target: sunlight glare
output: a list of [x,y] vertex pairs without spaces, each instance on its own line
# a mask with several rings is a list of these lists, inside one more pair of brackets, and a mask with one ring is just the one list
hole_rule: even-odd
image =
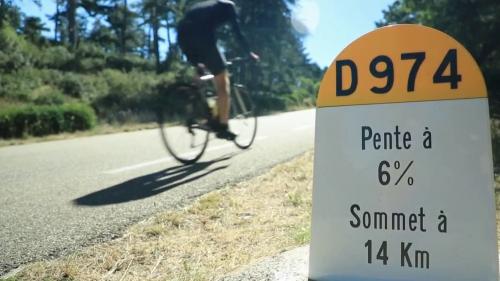
[[299,33],[305,35],[313,33],[316,29],[319,23],[320,14],[319,7],[316,0],[299,0],[296,5],[292,11],[291,23],[295,30]]

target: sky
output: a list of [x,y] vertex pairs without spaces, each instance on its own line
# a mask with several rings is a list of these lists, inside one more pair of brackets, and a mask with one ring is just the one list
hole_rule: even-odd
[[[375,22],[383,18],[382,10],[386,9],[395,0],[299,0],[293,12],[292,23],[295,29],[304,34],[303,41],[305,49],[312,61],[317,63],[321,67],[328,67],[338,54],[353,41],[362,35],[375,29]],[[25,14],[38,16],[45,20],[47,27],[53,29],[53,23],[46,20],[46,15],[55,13],[55,8],[54,1],[48,0],[43,0],[43,10],[32,3],[34,2],[25,0],[17,2]]]
[[375,29],[375,22],[383,18],[382,10],[386,9],[395,0],[300,0],[292,18],[302,19],[303,24],[309,27],[309,34],[303,39],[305,48],[313,62],[317,63],[322,67],[326,67],[330,65],[338,54],[352,42],[359,37]]

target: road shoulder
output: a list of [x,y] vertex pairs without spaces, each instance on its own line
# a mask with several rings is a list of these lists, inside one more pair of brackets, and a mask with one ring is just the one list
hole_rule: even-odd
[[276,256],[263,259],[253,264],[236,271],[221,279],[218,281],[308,281],[309,244],[283,253]]

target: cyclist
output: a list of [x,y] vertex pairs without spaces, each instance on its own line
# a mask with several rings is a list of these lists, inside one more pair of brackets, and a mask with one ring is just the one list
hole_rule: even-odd
[[189,62],[195,66],[205,65],[214,75],[214,82],[217,93],[217,100],[218,116],[209,123],[218,138],[222,138],[230,140],[234,140],[236,136],[228,127],[229,112],[230,86],[229,76],[226,66],[225,59],[217,49],[215,32],[218,27],[226,24],[230,24],[242,48],[255,60],[259,60],[259,56],[250,50],[248,43],[241,31],[238,23],[235,5],[232,1],[226,0],[210,0],[200,2],[190,7],[183,19],[179,22],[178,29],[178,42]]

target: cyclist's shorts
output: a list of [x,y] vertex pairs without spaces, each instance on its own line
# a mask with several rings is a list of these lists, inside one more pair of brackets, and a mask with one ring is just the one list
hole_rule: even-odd
[[180,22],[178,29],[178,41],[181,48],[190,63],[196,66],[200,63],[204,64],[209,69],[212,74],[217,75],[224,71],[226,68],[225,60],[216,47],[216,41],[214,31],[208,31],[198,27],[186,23]]

